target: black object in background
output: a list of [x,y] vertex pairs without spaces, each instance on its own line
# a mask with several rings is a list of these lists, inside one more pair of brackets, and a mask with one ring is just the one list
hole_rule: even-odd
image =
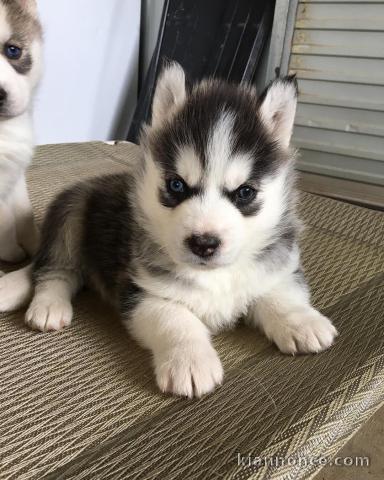
[[128,140],[137,143],[142,123],[150,121],[152,98],[158,74],[165,60],[174,60],[181,64],[191,82],[210,76],[221,78],[234,82],[254,82],[262,51],[272,27],[275,0],[165,0],[157,43],[145,80],[141,86],[139,99],[128,135]]

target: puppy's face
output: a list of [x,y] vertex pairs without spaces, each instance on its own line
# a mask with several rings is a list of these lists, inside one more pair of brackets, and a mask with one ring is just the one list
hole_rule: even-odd
[[230,85],[216,81],[204,81],[188,93],[185,86],[184,73],[180,66],[173,64],[164,71],[160,79],[154,96],[152,125],[146,129],[143,136],[146,164],[143,179],[139,184],[139,202],[147,220],[149,230],[174,261],[180,265],[187,265],[197,268],[215,268],[233,264],[241,257],[249,258],[265,247],[277,227],[286,208],[287,176],[292,168],[288,149],[296,106],[296,82],[292,79],[279,80],[273,83],[262,98],[257,99],[254,89]]
[[0,0],[0,117],[11,118],[22,114],[29,106],[32,94],[39,80],[41,68],[41,28],[37,18],[35,0]]

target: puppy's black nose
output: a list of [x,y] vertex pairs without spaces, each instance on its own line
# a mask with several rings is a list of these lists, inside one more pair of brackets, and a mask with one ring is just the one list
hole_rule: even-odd
[[0,104],[3,104],[5,101],[7,97],[7,93],[4,89],[0,87]]
[[194,254],[203,258],[207,258],[213,255],[220,245],[220,239],[215,236],[207,234],[201,235],[192,235],[185,240],[189,248]]

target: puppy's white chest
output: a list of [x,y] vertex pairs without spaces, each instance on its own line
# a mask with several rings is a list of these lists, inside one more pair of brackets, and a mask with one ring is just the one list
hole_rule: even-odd
[[[137,278],[136,282],[146,291],[158,297],[165,298],[171,301],[185,305],[191,311],[213,332],[233,326],[240,317],[246,314],[251,303],[261,296],[266,294],[285,274],[285,270],[273,271],[262,264],[257,264],[251,261],[226,269],[196,272],[190,275],[183,275],[168,281],[164,279],[155,279],[144,274]],[[290,264],[286,266],[286,271],[293,271]]]
[[250,303],[258,293],[257,280],[258,275],[255,268],[237,271],[207,272],[196,280],[196,285],[193,291],[193,295],[186,295],[184,300],[192,311],[214,332],[223,328],[233,325],[240,316],[245,314]]
[[250,305],[256,300],[267,293],[278,284],[285,275],[293,271],[298,265],[298,251],[282,269],[274,269],[263,263],[258,264],[250,262],[225,270],[202,273],[200,277],[195,279],[195,288],[188,290],[181,300],[214,332],[226,327],[232,326],[241,316],[246,314]]
[[25,169],[31,160],[33,153],[33,147],[32,130],[30,120],[27,113],[19,117],[0,122],[0,168],[1,172],[0,177],[0,195],[6,196],[14,185],[19,176]]

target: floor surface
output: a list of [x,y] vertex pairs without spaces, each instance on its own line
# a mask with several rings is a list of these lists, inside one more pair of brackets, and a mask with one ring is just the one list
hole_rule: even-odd
[[351,461],[350,458],[361,457],[369,457],[369,466],[362,467],[350,466],[326,466],[315,478],[315,480],[384,480],[384,407],[381,407],[373,416],[344,447],[338,454],[337,457],[343,457],[347,462]]

